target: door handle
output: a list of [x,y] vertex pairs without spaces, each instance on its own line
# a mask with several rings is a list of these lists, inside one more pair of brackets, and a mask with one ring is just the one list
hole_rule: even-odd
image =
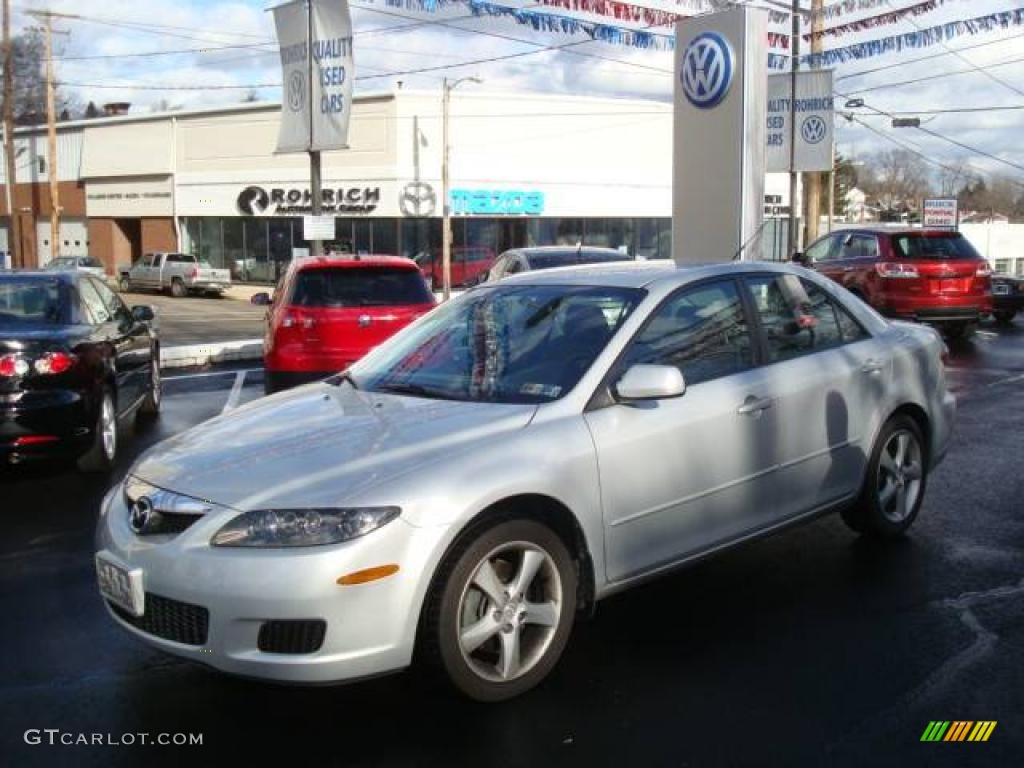
[[757,398],[754,396],[749,396],[737,410],[739,415],[759,416],[764,411],[772,407],[773,402],[771,398]]
[[883,362],[878,360],[869,359],[861,367],[862,372],[870,374],[877,374],[883,371],[885,366]]

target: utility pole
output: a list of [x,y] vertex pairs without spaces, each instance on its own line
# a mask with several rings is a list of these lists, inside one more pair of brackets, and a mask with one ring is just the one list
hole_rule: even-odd
[[11,258],[11,267],[24,267],[22,247],[20,215],[17,210],[16,189],[16,170],[14,136],[14,111],[13,46],[10,30],[10,0],[3,0],[3,118],[5,165],[5,191],[10,224],[8,228],[8,248]]
[[[805,242],[810,243],[817,239],[819,232],[819,228],[821,201],[821,180],[822,174],[818,172],[805,172],[803,176],[806,238]],[[822,50],[824,23],[823,4],[824,0],[812,0],[811,15],[811,54],[819,54]],[[820,65],[816,59],[812,59],[812,68],[819,69]]]
[[466,77],[450,82],[446,77],[443,82],[442,119],[443,146],[442,169],[442,266],[443,300],[447,301],[451,294],[451,258],[452,242],[450,196],[449,184],[450,180],[449,162],[450,158],[450,100],[451,92],[463,82],[482,83],[477,77]]
[[798,249],[797,216],[796,202],[797,198],[796,145],[797,136],[795,103],[796,103],[800,45],[800,6],[798,0],[792,0],[791,13],[791,68],[790,109],[789,122],[790,136],[789,210],[788,233],[788,258],[792,257]]
[[47,134],[48,138],[47,163],[50,203],[51,244],[50,255],[51,260],[60,257],[60,217],[61,211],[59,191],[55,100],[55,82],[53,60],[53,18],[75,19],[80,17],[46,11],[44,12],[29,12],[29,14],[44,21],[44,47],[46,66]]
[[[309,128],[310,148],[311,215],[319,218],[322,214],[322,164],[321,151],[312,148],[315,146],[314,133],[314,106],[312,102],[314,69],[313,52],[313,0],[308,0],[307,5],[307,41],[308,75],[310,110],[310,124]],[[323,240],[315,238],[311,243],[311,255],[315,257],[322,256],[324,252]]]

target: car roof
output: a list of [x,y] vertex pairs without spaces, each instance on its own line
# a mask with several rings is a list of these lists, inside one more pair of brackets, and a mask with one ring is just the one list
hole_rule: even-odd
[[519,273],[505,278],[496,284],[601,286],[627,288],[644,288],[660,282],[684,283],[694,279],[749,272],[796,272],[795,268],[787,263],[749,261],[737,262],[699,263],[680,265],[668,260],[625,261],[580,265]]
[[295,271],[327,267],[349,268],[362,267],[380,267],[389,266],[416,270],[420,268],[412,259],[393,255],[378,254],[370,255],[346,254],[326,254],[322,256],[312,256],[299,258],[293,261]]
[[892,227],[880,226],[860,226],[853,228],[847,228],[836,230],[829,234],[864,234],[887,235],[913,235],[936,236],[963,236],[958,231],[926,228],[917,228],[905,226]]
[[10,276],[19,277],[27,277],[52,280],[55,279],[63,279],[67,282],[72,282],[82,276],[77,270],[54,270],[32,269],[15,269],[13,270],[0,270],[0,277]]
[[550,245],[546,246],[535,246],[511,249],[511,251],[528,255],[534,254],[557,253],[564,253],[568,254],[577,253],[590,253],[624,255],[619,251],[611,248],[592,246],[561,245]]

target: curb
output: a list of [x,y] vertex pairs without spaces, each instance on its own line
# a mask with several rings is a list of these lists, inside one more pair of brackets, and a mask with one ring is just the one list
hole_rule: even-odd
[[161,367],[166,369],[202,366],[215,363],[234,361],[263,360],[263,338],[258,338],[166,347],[161,349]]

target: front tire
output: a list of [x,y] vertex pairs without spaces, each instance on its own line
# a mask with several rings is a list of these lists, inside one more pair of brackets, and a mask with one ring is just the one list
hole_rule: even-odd
[[529,519],[510,519],[488,528],[458,544],[446,560],[436,580],[426,611],[423,640],[430,660],[445,673],[449,681],[466,696],[481,702],[497,702],[520,695],[541,682],[555,666],[568,640],[575,617],[577,577],[572,557],[562,539],[546,526]]
[[892,538],[902,535],[914,523],[924,498],[927,482],[927,454],[921,429],[913,419],[904,415],[898,415],[889,420],[883,427],[871,455],[861,494],[855,505],[843,511],[842,516],[849,527],[859,533],[880,538]]
[[101,401],[96,424],[94,428],[92,445],[87,453],[80,458],[78,462],[79,469],[84,472],[97,473],[108,472],[112,470],[116,461],[118,444],[117,423],[117,412],[113,396],[110,390],[104,390]]

